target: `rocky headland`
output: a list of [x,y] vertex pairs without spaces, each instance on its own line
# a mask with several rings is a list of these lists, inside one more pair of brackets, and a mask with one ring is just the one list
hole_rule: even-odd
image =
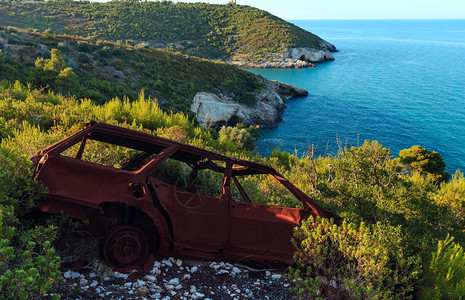
[[326,41],[322,40],[320,43],[320,49],[304,47],[298,47],[290,48],[280,53],[276,53],[268,54],[266,58],[252,60],[238,56],[234,57],[226,62],[242,68],[313,68],[317,67],[312,63],[334,60],[334,55],[330,52],[339,52],[334,45]]
[[287,84],[276,81],[262,79],[267,86],[259,92],[255,94],[256,103],[252,106],[248,106],[244,104],[236,102],[227,96],[204,92],[200,92],[195,95],[190,109],[195,113],[200,125],[207,127],[215,128],[224,125],[234,125],[238,123],[242,123],[248,125],[273,125],[281,121],[281,112],[285,107],[285,100],[291,97],[296,97],[309,95],[306,90]]

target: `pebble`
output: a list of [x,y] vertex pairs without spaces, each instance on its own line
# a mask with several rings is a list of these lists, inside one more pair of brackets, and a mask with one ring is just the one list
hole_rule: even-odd
[[280,274],[273,274],[271,277],[272,279],[277,280],[281,279],[282,277],[282,275]]
[[63,277],[66,279],[74,279],[82,277],[80,273],[69,270],[67,271],[63,274]]
[[81,278],[80,281],[80,285],[83,286],[87,285],[88,282],[89,281],[84,278]]
[[191,268],[190,272],[193,273],[197,272],[198,268],[198,267],[195,266]]
[[239,268],[235,267],[233,267],[232,269],[232,273],[233,272],[236,274],[240,274],[241,272],[241,270]]
[[156,282],[157,280],[158,279],[154,276],[150,275],[146,275],[145,278],[147,280],[151,282]]
[[164,265],[168,267],[172,267],[173,265],[171,261],[169,260],[165,260],[167,259],[163,260],[162,261],[162,265]]

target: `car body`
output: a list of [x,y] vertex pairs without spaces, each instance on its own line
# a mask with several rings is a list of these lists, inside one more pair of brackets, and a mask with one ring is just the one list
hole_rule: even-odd
[[[102,254],[107,263],[118,271],[127,272],[144,264],[154,252],[158,256],[195,257],[232,260],[236,262],[263,261],[291,264],[294,249],[290,241],[295,227],[311,215],[324,217],[328,214],[306,195],[271,167],[258,163],[229,157],[186,144],[146,133],[102,123],[88,122],[85,129],[34,154],[34,177],[48,188],[47,196],[37,202],[38,211],[54,214],[64,213],[77,220],[89,220],[89,231],[98,236],[102,236]],[[293,208],[254,202],[254,196],[259,195],[264,203],[272,196],[279,201],[285,190],[289,192],[288,200],[299,202],[303,208]]]

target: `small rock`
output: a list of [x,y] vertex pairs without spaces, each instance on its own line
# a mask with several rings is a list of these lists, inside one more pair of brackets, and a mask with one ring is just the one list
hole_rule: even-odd
[[125,280],[127,279],[129,275],[128,274],[118,273],[120,272],[115,272],[114,276],[121,279]]
[[111,281],[112,279],[113,278],[106,276],[108,277],[104,277],[103,280],[106,281]]
[[193,299],[200,299],[204,297],[205,297],[205,295],[199,292],[196,292],[192,294],[191,297]]
[[88,282],[89,281],[84,278],[81,278],[80,281],[80,285],[83,286],[87,285]]
[[156,282],[157,280],[158,279],[154,276],[150,275],[146,275],[145,278],[147,280],[151,282]]
[[137,285],[140,287],[145,286],[146,285],[145,281],[141,280],[138,279],[137,281]]
[[229,274],[229,271],[227,270],[220,270],[216,273],[219,275],[225,274]]
[[189,274],[185,274],[183,278],[186,280],[190,279],[191,277],[191,275]]
[[125,287],[130,288],[132,286],[132,282],[128,282],[124,284]]
[[175,278],[171,279],[168,283],[168,284],[173,285],[177,285],[179,284],[179,280],[178,278]]
[[282,275],[280,274],[274,274],[270,277],[274,280],[278,280],[282,278]]
[[232,270],[232,272],[236,274],[240,274],[241,272],[241,270],[239,268],[235,267],[233,267]]
[[190,272],[192,273],[197,272],[198,268],[195,266],[191,268]]
[[270,271],[266,271],[265,276],[267,277],[271,276],[271,272]]
[[178,267],[181,267],[182,263],[182,260],[178,259],[177,259],[175,263]]
[[330,280],[329,285],[334,288],[337,288],[337,284],[335,280]]
[[168,290],[173,290],[174,288],[174,286],[169,284],[165,284],[165,288]]
[[80,278],[81,274],[80,273],[69,270],[67,271],[63,274],[63,277],[66,279],[73,279]]
[[162,261],[162,265],[164,265],[168,267],[172,267],[173,265],[171,261],[170,260],[166,260],[166,259]]
[[98,275],[96,273],[92,272],[88,275],[90,278],[94,278]]

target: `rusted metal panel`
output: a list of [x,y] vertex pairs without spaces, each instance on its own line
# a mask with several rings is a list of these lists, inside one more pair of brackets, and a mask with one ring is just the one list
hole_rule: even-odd
[[[85,129],[40,151],[32,158],[35,165],[34,176],[48,187],[48,197],[37,204],[40,211],[51,213],[64,212],[76,219],[88,219],[106,233],[102,239],[103,255],[108,264],[118,270],[125,272],[142,265],[154,256],[150,254],[225,258],[243,261],[265,260],[292,263],[293,248],[290,242],[294,228],[311,215],[324,217],[328,214],[311,199],[271,167],[257,163],[233,158],[185,144],[152,135],[107,124],[91,122]],[[302,203],[303,209],[290,208],[253,203],[254,199],[241,187],[235,176],[247,176],[255,174],[270,174]],[[88,141],[96,141],[135,150],[136,154],[118,168],[85,161],[81,158],[86,155]],[[192,168],[186,191],[152,175],[169,159],[183,163]],[[197,175],[201,169],[216,173],[221,190],[216,195],[203,195],[196,190]],[[234,182],[245,202],[238,202],[232,199],[230,186]],[[74,157],[63,156],[62,152],[76,145],[79,150]]]

